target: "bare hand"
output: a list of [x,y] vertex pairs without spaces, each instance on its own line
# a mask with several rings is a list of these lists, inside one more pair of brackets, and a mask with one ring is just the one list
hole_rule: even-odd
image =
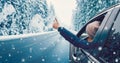
[[55,19],[53,24],[53,28],[58,29],[59,28],[59,24],[56,18]]

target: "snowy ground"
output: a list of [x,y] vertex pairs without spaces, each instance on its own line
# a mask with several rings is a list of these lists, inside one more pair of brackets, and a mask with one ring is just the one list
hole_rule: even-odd
[[[0,63],[23,63],[21,62],[26,63],[68,63],[69,61],[69,43],[62,38],[57,32],[48,32],[50,33],[40,34],[35,34],[23,36],[18,36],[18,38],[10,39],[10,36],[7,40],[7,38],[4,38],[4,40],[0,41],[0,51],[1,49],[0,56]],[[13,37],[12,35],[11,37]]]
[[[54,9],[53,5],[50,4],[48,7],[48,3],[47,5],[46,0],[9,0],[0,0],[0,37],[0,63],[37,63],[68,63],[69,61],[69,43],[62,38],[58,33],[57,31],[53,31],[52,25],[55,17],[54,13]],[[70,16],[69,15],[69,20],[65,20],[68,22],[70,20]],[[70,9],[71,13],[73,12]],[[60,10],[64,10],[66,9],[62,9]],[[68,19],[67,17],[66,19]],[[52,31],[54,32],[51,32]]]

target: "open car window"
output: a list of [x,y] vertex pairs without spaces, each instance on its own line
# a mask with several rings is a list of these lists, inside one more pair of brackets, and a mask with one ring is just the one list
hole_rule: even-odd
[[[82,31],[81,35],[79,35],[79,38],[85,39],[86,40],[88,36],[88,34],[86,32],[86,26],[90,23],[96,21],[100,21],[100,26],[101,24],[107,13],[107,12],[104,13],[98,16],[96,16],[92,19],[83,27],[85,29],[81,29]],[[78,32],[78,34],[79,34],[79,33]]]

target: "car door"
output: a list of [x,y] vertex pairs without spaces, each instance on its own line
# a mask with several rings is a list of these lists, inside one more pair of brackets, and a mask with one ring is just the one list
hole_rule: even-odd
[[106,63],[119,63],[120,61],[120,5],[116,6],[108,20],[108,23],[107,21],[106,25],[103,30],[99,39],[99,42],[101,42],[102,49],[100,51],[96,51],[96,53],[94,50],[94,54],[98,54],[95,56],[103,63],[103,62]]
[[[106,24],[108,19],[113,11],[114,7],[112,8],[111,8],[106,11],[102,12],[96,16],[94,17],[89,21],[88,22],[85,26],[82,27],[84,28],[80,28],[82,29],[78,32],[77,36],[81,38],[85,37],[83,36],[87,34],[85,34],[85,29],[88,23],[90,23],[96,20],[99,20],[97,21],[101,20],[101,24],[97,32],[96,33],[96,34],[93,41],[98,42],[100,36],[102,32],[102,31],[104,28]],[[73,45],[70,45],[70,59],[71,63],[76,63],[74,62],[78,63],[82,63],[87,61],[86,60],[81,60],[80,58],[81,54],[80,50],[81,48],[74,47]],[[85,50],[88,51],[91,53],[93,53],[94,50]],[[82,58],[85,59],[88,59],[84,57],[84,58],[83,57],[83,55]],[[103,18],[103,16],[104,16],[104,17]]]

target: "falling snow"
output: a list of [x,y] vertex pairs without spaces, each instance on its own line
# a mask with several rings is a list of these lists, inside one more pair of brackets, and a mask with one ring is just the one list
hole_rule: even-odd
[[11,56],[10,52],[8,56],[11,57]]
[[[58,37],[58,33],[54,32],[50,32],[52,33],[43,34],[38,36],[34,36],[23,38],[15,39],[8,41],[7,40],[0,42],[0,51],[1,49],[0,56],[0,63],[22,63],[20,62],[27,63],[35,63],[33,62],[39,63],[43,63],[41,62],[48,63],[67,63],[70,61],[69,58],[69,43],[67,42],[63,39],[62,40],[60,34]],[[41,33],[51,31],[53,31],[52,24],[55,16],[54,13],[54,6],[50,5],[50,8],[46,2],[46,0],[0,0],[0,36],[16,35],[32,33]],[[77,26],[79,23],[76,21],[80,21],[79,18],[74,19],[77,20],[74,22],[78,24],[77,25],[75,27],[77,31],[80,27],[77,28]],[[117,58],[113,60],[116,62],[119,62],[119,59]],[[104,49],[101,47],[98,48],[99,52],[100,51]],[[86,18],[86,21],[89,17],[90,19],[89,14],[87,19],[85,16],[84,17],[80,19]],[[111,53],[115,55],[118,53],[114,51],[114,52]],[[103,1],[99,0],[99,3],[102,4],[102,2]],[[78,15],[80,10],[78,8]],[[78,58],[79,61],[82,58]],[[84,7],[80,9],[87,8],[85,7]],[[81,14],[85,15],[86,14],[82,13]],[[115,37],[112,39],[116,39]],[[43,39],[38,39],[41,38]],[[30,45],[32,46],[27,46]]]
[[32,58],[32,56],[29,56],[29,58]]
[[115,59],[115,63],[116,62],[120,61],[117,59],[119,58]]
[[116,52],[113,52],[113,54],[116,54]]
[[46,59],[42,59],[43,63],[45,60]]
[[98,47],[98,50],[101,51],[102,49],[102,47]]
[[21,61],[21,62],[25,62],[25,61],[24,57]]

